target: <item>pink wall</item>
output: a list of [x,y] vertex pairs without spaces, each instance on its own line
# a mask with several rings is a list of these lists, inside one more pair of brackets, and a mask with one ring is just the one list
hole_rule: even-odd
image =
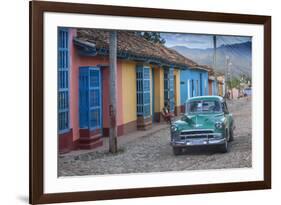
[[[109,83],[110,79],[109,74],[109,68],[107,67],[102,70],[103,82],[103,91],[102,89],[103,97],[103,127],[108,128],[109,126]],[[117,64],[117,86],[116,90],[117,96],[117,111],[116,109],[117,115],[117,125],[121,125],[123,123],[123,119],[122,92],[122,66],[120,61],[118,61]]]
[[[70,71],[70,125],[73,130],[73,141],[77,140],[79,137],[79,66],[95,66],[99,64],[105,65],[109,65],[108,57],[91,57],[79,56],[78,51],[71,40],[70,49],[71,66]],[[109,86],[109,68],[107,67],[102,69],[102,90],[103,100],[102,104],[103,108],[103,127],[109,128]],[[117,124],[119,125],[123,123],[122,95],[122,66],[120,60],[117,63],[117,113],[118,111],[117,118]],[[70,29],[70,40],[76,35],[76,29]]]
[[[78,88],[79,90],[78,84],[79,80],[78,82],[79,71],[80,70],[76,69],[77,65],[77,60],[73,57],[76,56],[76,52],[73,43],[71,39],[70,44],[70,60],[71,58],[70,67],[70,115],[70,126],[72,127],[73,131],[73,141],[78,139],[79,137],[79,128],[78,130],[79,124],[79,111],[78,113],[79,107],[79,101]],[[70,29],[70,40],[71,38],[72,40],[75,35],[76,37],[76,29]]]

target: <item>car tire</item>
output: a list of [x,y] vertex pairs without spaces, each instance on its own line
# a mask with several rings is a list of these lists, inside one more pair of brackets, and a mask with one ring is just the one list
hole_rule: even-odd
[[219,149],[220,147],[220,152],[223,153],[227,153],[228,151],[228,144],[227,140],[224,141],[226,142],[221,145],[220,145]]
[[173,147],[173,151],[174,155],[180,155],[182,153],[182,149],[178,147]]
[[230,130],[229,135],[229,142],[233,141],[234,139],[234,133],[233,126]]

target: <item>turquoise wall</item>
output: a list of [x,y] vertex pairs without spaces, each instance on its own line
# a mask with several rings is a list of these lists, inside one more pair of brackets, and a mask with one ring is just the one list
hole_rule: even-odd
[[[181,70],[180,73],[180,95],[181,105],[184,105],[188,97],[192,97],[199,96],[208,95],[208,73],[207,71],[199,70],[187,69],[185,70]],[[188,87],[188,83],[189,81],[189,85]]]

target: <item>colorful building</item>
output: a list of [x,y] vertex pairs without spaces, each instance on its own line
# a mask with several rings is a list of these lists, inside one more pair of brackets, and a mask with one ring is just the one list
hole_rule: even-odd
[[225,96],[225,84],[224,75],[219,72],[215,72],[214,69],[213,69],[209,67],[205,66],[203,67],[209,68],[208,83],[208,94],[211,95],[217,95],[223,97]]
[[225,82],[224,75],[220,74],[219,73],[217,77],[218,87],[218,95],[224,97],[225,95]]
[[208,69],[201,67],[197,66],[195,67],[189,67],[188,69],[182,70],[180,72],[180,90],[181,100],[180,98],[181,104],[181,112],[185,112],[185,104],[186,100],[192,97],[199,96],[208,95],[209,91],[208,90],[208,73]]
[[[201,68],[196,63],[173,50],[167,48],[161,44],[152,43],[133,32],[121,31],[117,31],[117,95],[117,135],[120,136],[138,129],[143,130],[148,129],[156,123],[162,121],[161,112],[166,102],[170,105],[171,111],[178,115],[185,100],[189,97],[200,95],[206,95],[208,90],[208,69]],[[109,115],[110,110],[109,105],[109,31],[90,29],[58,28],[58,120],[59,148],[60,154],[75,149],[91,149],[102,145],[103,141],[100,139],[109,135],[110,120]]]

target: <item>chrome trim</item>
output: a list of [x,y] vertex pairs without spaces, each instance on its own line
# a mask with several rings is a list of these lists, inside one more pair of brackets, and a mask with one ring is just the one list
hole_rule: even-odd
[[223,139],[211,139],[199,140],[177,141],[171,141],[170,144],[171,146],[176,147],[181,147],[198,146],[204,146],[219,145],[225,143],[226,138],[221,138]]
[[180,133],[179,137],[185,137],[200,136],[207,136],[207,137],[211,135],[212,136],[222,136],[222,134],[220,133],[201,133],[197,134],[187,134],[181,135]]
[[208,131],[212,132],[215,130],[211,129],[190,129],[188,130],[181,130],[181,132],[188,132],[201,131]]

